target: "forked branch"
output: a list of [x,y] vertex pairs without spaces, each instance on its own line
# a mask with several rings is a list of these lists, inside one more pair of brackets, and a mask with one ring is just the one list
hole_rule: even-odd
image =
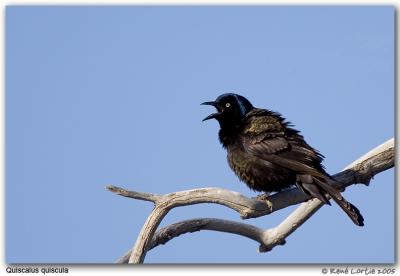
[[[312,199],[296,188],[284,191],[262,199],[258,198],[248,198],[236,192],[217,188],[206,188],[190,190],[161,195],[129,191],[113,186],[107,186],[108,190],[123,196],[141,200],[152,201],[156,206],[146,221],[132,250],[119,259],[117,263],[143,263],[147,251],[160,244],[164,244],[173,238],[182,234],[202,230],[211,230],[232,233],[248,237],[260,243],[259,252],[270,251],[274,246],[284,244],[286,238],[299,227],[321,207],[322,203],[317,199]],[[173,224],[163,228],[156,232],[157,228],[164,217],[172,208],[202,203],[214,203],[223,205],[238,212],[243,219],[265,216],[277,210],[303,202],[289,217],[276,227],[265,230],[248,224],[219,219],[204,218],[188,220]],[[394,166],[394,140],[393,138],[354,161],[341,172],[332,176],[340,183],[340,190],[352,184],[361,183],[368,184],[373,176]]]

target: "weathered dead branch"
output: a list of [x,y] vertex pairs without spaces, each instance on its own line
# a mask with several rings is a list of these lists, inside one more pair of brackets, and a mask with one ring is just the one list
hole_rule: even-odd
[[[155,207],[145,223],[134,246],[133,250],[128,252],[116,262],[121,263],[143,263],[147,251],[182,234],[203,230],[211,230],[243,235],[260,243],[259,252],[269,251],[277,245],[285,244],[285,239],[299,227],[321,207],[322,203],[317,199],[311,199],[301,191],[295,188],[264,198],[249,198],[237,192],[218,188],[206,188],[190,190],[161,195],[131,191],[113,186],[106,186],[109,191],[126,197],[153,202]],[[214,203],[223,205],[238,212],[243,219],[259,217],[269,214],[277,210],[303,202],[303,203],[279,225],[270,229],[263,229],[244,223],[212,218],[203,218],[187,220],[173,224],[156,231],[161,221],[172,208],[202,203]],[[347,186],[358,183],[363,183],[368,185],[373,176],[394,166],[395,155],[394,150],[394,138],[390,140],[372,150],[349,165],[341,172],[333,176],[340,184],[340,188],[344,190]]]

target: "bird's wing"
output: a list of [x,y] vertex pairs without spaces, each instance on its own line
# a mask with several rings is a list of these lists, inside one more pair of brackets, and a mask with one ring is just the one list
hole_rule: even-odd
[[244,144],[261,152],[268,154],[273,154],[288,149],[290,145],[285,137],[285,126],[280,122],[279,117],[269,116],[260,112],[253,114],[253,116],[248,117],[248,123],[243,132]]
[[[320,163],[323,157],[306,143],[296,130],[289,128],[282,118],[275,116],[269,116],[262,114],[265,116],[253,116],[248,118],[249,122],[243,132],[243,149],[247,152],[258,157],[263,160],[299,173],[306,174],[326,179],[327,175],[323,173],[322,167]],[[316,168],[322,168],[322,172]]]

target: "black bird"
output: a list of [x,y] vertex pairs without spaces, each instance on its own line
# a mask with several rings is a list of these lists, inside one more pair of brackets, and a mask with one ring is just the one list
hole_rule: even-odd
[[227,151],[227,159],[230,167],[240,179],[251,189],[268,193],[280,191],[293,185],[297,186],[306,194],[317,198],[326,204],[331,205],[326,193],[337,203],[356,225],[363,226],[364,219],[357,208],[346,200],[337,189],[329,184],[336,182],[325,170],[321,163],[324,156],[307,144],[302,135],[278,113],[264,109],[255,108],[245,97],[232,93],[228,93],[219,96],[215,101],[201,103],[205,105],[212,105],[218,110],[202,120],[216,119],[220,123],[219,139],[222,145]]

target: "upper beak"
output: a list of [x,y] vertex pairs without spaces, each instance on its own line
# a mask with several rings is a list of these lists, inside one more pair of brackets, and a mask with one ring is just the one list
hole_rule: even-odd
[[214,101],[207,101],[209,102],[204,102],[200,104],[203,105],[210,105],[216,107],[217,107],[217,103]]
[[[219,116],[222,113],[213,113],[203,119],[202,121],[207,121],[205,120],[213,119]],[[213,101],[208,101],[210,102],[204,102],[200,104],[203,105],[209,105],[213,106],[218,109],[218,105],[217,103]]]

